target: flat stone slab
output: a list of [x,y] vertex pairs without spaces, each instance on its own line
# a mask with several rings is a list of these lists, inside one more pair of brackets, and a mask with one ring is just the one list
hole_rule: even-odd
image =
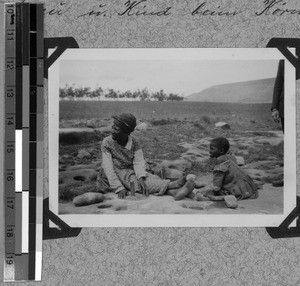
[[270,184],[265,184],[262,190],[259,190],[259,197],[256,199],[238,201],[238,206],[234,210],[227,207],[224,201],[217,202],[207,201],[198,201],[186,198],[180,201],[175,201],[173,197],[169,196],[163,196],[159,197],[152,195],[145,197],[141,195],[132,197],[128,196],[123,200],[117,198],[117,195],[112,193],[104,195],[104,200],[102,203],[94,204],[87,206],[76,207],[71,201],[67,201],[59,203],[59,213],[62,214],[281,214],[283,211],[283,187],[274,187]]
[[99,193],[88,192],[81,195],[75,197],[72,202],[76,206],[82,206],[89,205],[102,202],[104,199],[104,195]]

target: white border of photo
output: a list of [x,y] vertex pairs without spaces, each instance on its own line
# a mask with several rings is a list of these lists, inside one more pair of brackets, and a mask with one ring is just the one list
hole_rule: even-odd
[[[217,48],[207,49],[189,48],[181,49],[67,49],[54,63],[49,69],[48,96],[48,105],[49,181],[49,209],[71,227],[276,227],[287,217],[296,206],[296,117],[295,102],[296,94],[295,67],[275,48],[253,48],[223,49]],[[59,172],[58,160],[59,148],[59,99],[60,65],[62,60],[82,60],[176,60],[180,59],[187,60],[276,60],[285,59],[285,123],[284,146],[284,190],[283,201],[284,209],[283,214],[203,214],[146,214],[119,214],[115,215],[101,214],[67,214],[59,215],[59,205],[58,192]],[[295,49],[289,49],[294,55]]]

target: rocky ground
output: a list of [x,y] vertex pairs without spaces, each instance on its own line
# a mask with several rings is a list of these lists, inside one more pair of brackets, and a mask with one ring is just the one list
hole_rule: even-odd
[[[230,126],[219,125],[214,127],[214,134],[204,129],[203,136],[184,136],[184,132],[177,132],[180,139],[173,141],[171,153],[166,149],[158,154],[159,158],[152,156],[148,166],[163,166],[168,170],[182,170],[188,173],[196,175],[196,182],[208,186],[212,181],[211,171],[214,164],[213,160],[209,159],[208,152],[209,140],[217,134],[224,134],[229,140],[231,144],[231,151],[236,155],[239,164],[260,186],[259,199],[239,201],[237,209],[230,209],[226,207],[224,202],[198,201],[194,199],[186,198],[180,201],[176,201],[170,196],[159,197],[151,195],[147,197],[140,194],[133,196],[127,196],[125,200],[121,200],[113,193],[98,196],[95,201],[90,201],[91,204],[83,206],[76,206],[74,198],[86,193],[94,193],[97,173],[101,164],[101,153],[99,147],[102,139],[109,134],[110,128],[108,122],[96,127],[93,122],[87,122],[86,127],[60,129],[59,184],[59,214],[114,214],[118,213],[135,214],[177,214],[192,213],[215,214],[225,213],[264,214],[278,214],[283,212],[283,134],[279,131],[269,132],[247,131],[240,132],[234,134],[230,132]],[[158,126],[149,124],[141,121],[135,132],[141,139],[145,146],[146,159],[154,152],[155,139],[147,145],[147,138],[159,138],[160,131],[164,135],[170,128],[163,130],[170,122]],[[197,184],[192,193],[203,192],[204,188],[197,188]],[[189,125],[185,123],[184,128],[198,128],[195,124]],[[88,144],[93,141],[98,141],[98,144]],[[157,144],[163,144],[159,140]]]

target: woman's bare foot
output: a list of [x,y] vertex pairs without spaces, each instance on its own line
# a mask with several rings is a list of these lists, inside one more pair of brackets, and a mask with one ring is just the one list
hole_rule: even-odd
[[186,180],[185,176],[184,175],[182,176],[178,179],[175,181],[171,181],[169,184],[168,189],[176,189],[180,188],[185,184]]
[[179,189],[175,196],[174,197],[175,200],[180,200],[184,198],[184,197],[188,195],[193,191],[194,187],[194,186],[193,182],[189,181],[187,181],[183,187]]
[[187,195],[185,196],[188,198],[192,199],[192,201],[195,197],[196,196],[194,192],[193,191],[191,192]]
[[180,189],[168,189],[165,193],[165,195],[167,195],[175,197],[175,196],[179,190]]

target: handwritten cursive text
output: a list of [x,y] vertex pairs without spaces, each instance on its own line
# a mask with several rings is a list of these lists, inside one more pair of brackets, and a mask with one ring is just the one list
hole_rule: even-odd
[[52,9],[48,10],[47,8],[44,8],[44,14],[52,16],[54,15],[58,15],[59,16],[64,14],[69,11],[71,7],[66,6],[66,3],[64,2],[60,2],[59,7],[59,8]]
[[[44,12],[45,16],[63,16],[67,13],[76,13],[78,18],[92,17],[99,18],[99,16],[105,17],[107,16],[128,17],[132,18],[137,17],[166,17],[175,15],[176,6],[167,5],[162,1],[138,0],[124,0],[123,4],[117,8],[108,5],[106,0],[99,0],[96,8],[90,7],[87,5],[83,6],[83,10],[77,13],[77,11],[73,10],[77,6],[71,5],[72,1],[61,0],[54,6],[45,7]],[[231,17],[231,18],[244,12],[240,9],[214,4],[214,1],[204,1],[202,2],[198,2],[196,6],[189,5],[184,15],[188,14],[193,17],[197,17],[205,16],[206,18],[213,17],[215,18],[220,17],[224,18]],[[287,0],[261,0],[262,7],[253,11],[253,16],[300,16],[300,8],[290,7],[292,3]],[[160,2],[159,6],[153,6],[156,2]],[[24,2],[26,0],[20,0]]]
[[118,13],[118,16],[125,16],[123,15],[130,16],[167,16],[171,14],[170,9],[171,11],[172,7],[167,7],[161,10],[157,11],[149,11],[146,4],[147,0],[134,1],[132,2],[129,0],[124,4],[126,7],[127,8],[123,11]]
[[240,12],[234,11],[233,12],[225,11],[219,6],[217,8],[209,9],[205,9],[207,2],[204,2],[198,6],[192,13],[191,15],[193,16],[197,15],[210,16],[235,16],[241,13],[241,10]]
[[101,15],[105,17],[106,16],[108,11],[106,10],[101,10],[106,7],[106,4],[100,4],[99,7],[100,9],[97,10],[99,11],[91,10],[89,12],[79,15],[78,18],[80,17],[87,16],[101,16]]
[[294,9],[282,9],[277,7],[280,5],[282,7],[286,5],[288,3],[283,0],[265,0],[264,2],[265,8],[261,11],[254,13],[258,16],[267,15],[277,15],[281,16],[285,14],[292,14],[290,15],[296,14],[300,15],[300,10]]

